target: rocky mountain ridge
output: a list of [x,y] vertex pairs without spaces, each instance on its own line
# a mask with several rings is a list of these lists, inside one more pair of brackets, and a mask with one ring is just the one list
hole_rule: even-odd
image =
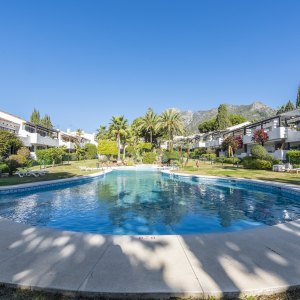
[[[266,118],[274,116],[276,114],[276,110],[258,101],[248,105],[232,105],[228,104],[227,106],[230,114],[238,114],[244,116],[247,120],[252,121],[257,121]],[[214,109],[199,111],[180,111],[186,128],[189,133],[198,133],[198,125],[202,122],[211,119],[217,115],[218,108],[212,108]]]

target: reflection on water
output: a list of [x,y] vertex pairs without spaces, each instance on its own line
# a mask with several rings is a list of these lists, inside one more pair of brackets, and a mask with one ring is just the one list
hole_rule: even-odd
[[84,184],[70,187],[23,194],[4,195],[0,197],[0,215],[18,222],[69,230],[112,234],[181,234],[243,230],[257,226],[271,225],[300,218],[300,202],[283,196],[279,194],[262,192],[222,183],[204,182],[200,183],[190,179],[173,179],[152,171],[115,171],[98,180]]

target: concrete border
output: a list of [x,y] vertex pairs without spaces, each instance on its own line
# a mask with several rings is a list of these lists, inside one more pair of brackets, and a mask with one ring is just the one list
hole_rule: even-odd
[[[139,299],[181,297],[201,298],[216,297],[236,297],[277,294],[293,289],[300,289],[300,220],[277,225],[238,232],[188,235],[119,236],[58,231],[52,229],[35,227],[0,218],[0,283],[9,286],[38,290],[88,296],[101,296],[107,298],[122,298]],[[175,173],[179,176],[191,176]],[[294,192],[300,192],[298,188]]]
[[270,189],[275,191],[279,191],[288,195],[293,198],[299,199],[300,195],[300,186],[291,184],[286,184],[278,182],[274,182],[265,180],[250,179],[234,177],[229,177],[198,175],[183,173],[179,172],[175,172],[171,170],[162,170],[161,172],[174,178],[178,177],[189,177],[192,179],[198,179],[199,183],[207,181],[218,181],[229,182],[232,184],[238,182],[241,184],[251,187],[256,187],[262,190],[269,191]]
[[36,182],[20,184],[16,185],[2,186],[0,188],[0,195],[26,191],[35,190],[46,187],[49,187],[60,186],[72,183],[77,183],[84,182],[95,179],[112,171],[112,169],[107,169],[100,172],[85,175],[81,176],[76,176],[68,178],[51,180],[47,180]]
[[73,295],[100,296],[107,298],[151,299],[155,298],[166,299],[173,297],[188,297],[200,299],[211,297],[238,297],[276,294],[300,288],[300,220],[273,226],[239,232],[190,235],[148,236],[120,236],[80,233],[41,228],[20,224],[0,218],[0,283],[9,287],[18,287]]

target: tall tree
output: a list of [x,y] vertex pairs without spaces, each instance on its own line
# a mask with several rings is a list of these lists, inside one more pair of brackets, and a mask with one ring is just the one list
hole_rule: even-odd
[[174,135],[179,134],[183,134],[184,132],[184,127],[182,118],[180,112],[177,111],[173,109],[168,109],[161,114],[159,118],[159,127],[167,133],[168,137],[168,146],[169,150],[173,151],[173,139]]
[[126,120],[124,116],[113,116],[110,124],[109,130],[116,138],[118,150],[118,161],[120,161],[121,143],[121,137],[126,135],[127,133],[127,126],[128,128],[127,121],[128,123],[127,118]]
[[39,125],[41,121],[40,119],[40,115],[39,111],[34,108],[34,109],[30,117],[30,122],[36,125]]
[[156,131],[158,128],[159,118],[157,114],[150,108],[149,108],[145,115],[140,119],[140,121],[139,126],[141,130],[145,130],[150,136],[150,142],[152,145],[153,139],[153,135]]
[[217,130],[221,130],[225,129],[230,126],[231,126],[231,122],[230,121],[227,107],[225,104],[221,104],[218,108],[218,113],[216,119],[216,128]]
[[285,108],[285,112],[291,111],[295,109],[294,104],[290,101],[292,100],[289,100],[286,105]]
[[18,149],[22,147],[23,145],[22,141],[16,136],[16,134],[7,131],[1,130],[0,131],[0,160],[7,157],[11,154],[12,154],[16,153]]
[[278,111],[277,110],[277,115],[283,113],[294,110],[295,108],[294,104],[293,104],[290,99],[286,104],[287,105],[282,105]]
[[198,129],[200,133],[205,133],[210,132],[216,130],[216,118],[211,118],[213,119],[210,119],[206,121],[204,121],[198,125]]
[[297,93],[296,104],[296,108],[300,108],[300,85],[299,85]]
[[278,115],[285,112],[285,109],[286,105],[282,105],[278,110],[276,114]]
[[236,114],[231,114],[229,115],[229,119],[230,121],[232,126],[240,124],[246,122],[247,120],[244,116]]
[[96,139],[97,141],[101,140],[108,139],[108,131],[105,125],[100,125],[100,126],[97,130],[96,135]]
[[41,125],[49,129],[52,129],[53,127],[51,120],[49,115],[46,114],[40,121],[40,125]]

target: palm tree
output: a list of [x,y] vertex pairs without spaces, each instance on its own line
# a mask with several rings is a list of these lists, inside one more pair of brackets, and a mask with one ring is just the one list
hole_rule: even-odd
[[108,137],[108,133],[105,125],[100,125],[100,126],[97,130],[96,137],[97,141],[107,139]]
[[180,112],[177,111],[173,109],[168,109],[162,113],[159,118],[159,127],[167,133],[168,137],[168,147],[171,152],[173,149],[173,139],[174,135],[179,134],[183,134],[184,130],[184,127],[182,118]]
[[158,115],[154,112],[152,108],[149,108],[145,115],[140,119],[139,129],[144,130],[150,134],[150,142],[152,145],[153,138],[153,134],[157,131],[158,127],[159,119]]
[[118,161],[120,161],[121,142],[121,137],[126,135],[127,126],[127,118],[126,120],[124,116],[113,116],[111,120],[109,131],[110,129],[110,131],[116,138],[118,150]]

